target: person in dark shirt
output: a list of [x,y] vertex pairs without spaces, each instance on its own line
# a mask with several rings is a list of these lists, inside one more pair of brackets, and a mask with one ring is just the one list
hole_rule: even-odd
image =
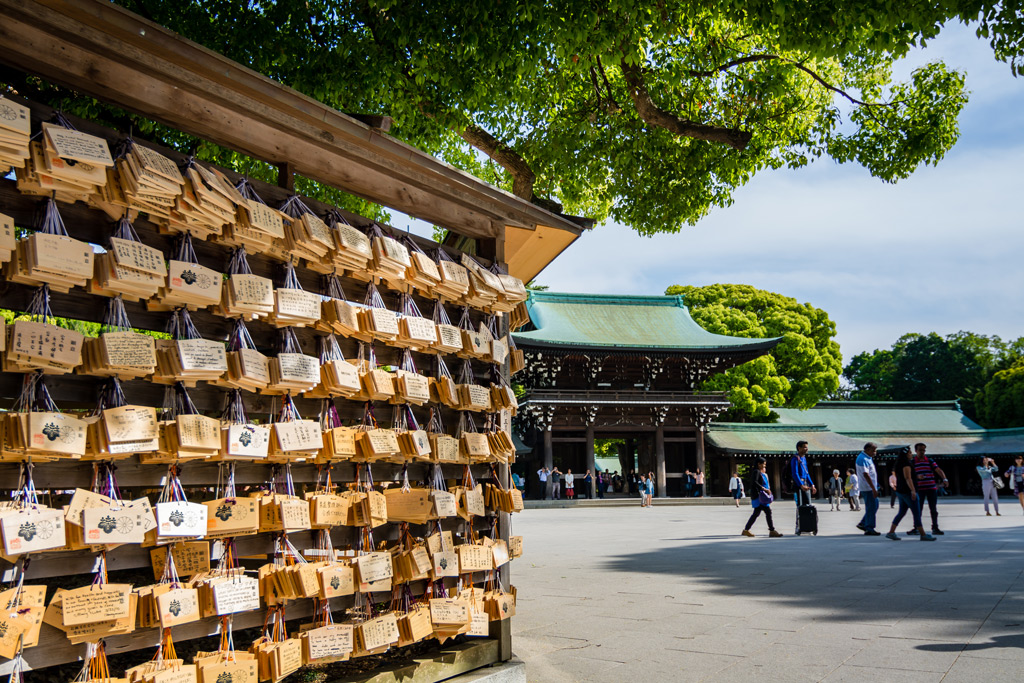
[[899,523],[909,510],[912,514],[914,525],[922,541],[934,541],[935,537],[928,534],[924,531],[921,519],[921,503],[914,482],[912,462],[907,448],[898,455],[894,469],[897,479],[896,493],[899,503],[899,509],[891,524],[890,531],[886,534],[886,538],[896,541],[901,540],[896,531]]
[[[938,490],[939,485],[948,486],[948,479],[935,460],[926,455],[926,446],[923,442],[914,445],[915,455],[912,460],[912,466],[915,482],[915,486],[922,511],[922,518],[925,501],[927,502],[930,510],[931,520],[931,533],[936,536],[945,534],[939,527],[937,506]],[[909,531],[908,536],[917,532]]]

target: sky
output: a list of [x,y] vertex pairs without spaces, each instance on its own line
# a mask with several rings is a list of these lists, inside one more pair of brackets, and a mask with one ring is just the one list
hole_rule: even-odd
[[922,167],[910,178],[893,185],[883,183],[858,166],[822,159],[801,170],[764,171],[735,193],[733,206],[715,210],[698,224],[675,234],[645,238],[618,224],[607,223],[582,236],[535,279],[537,283],[562,292],[638,294],[662,294],[669,285],[747,284],[796,298],[827,311],[836,324],[845,362],[858,352],[890,347],[897,338],[908,332],[947,334],[965,330],[1013,339],[1024,335],[1024,207],[1024,78],[1013,79],[1007,64],[995,61],[990,47],[966,27],[954,26],[901,64],[896,75],[907,74],[917,64],[938,59],[966,73],[970,99],[960,117],[961,139],[936,167]]

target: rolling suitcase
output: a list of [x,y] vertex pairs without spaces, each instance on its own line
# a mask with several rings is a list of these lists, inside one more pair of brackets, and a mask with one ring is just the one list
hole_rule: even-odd
[[818,519],[817,510],[814,505],[801,505],[798,507],[796,535],[804,533],[811,533],[817,536],[818,528]]

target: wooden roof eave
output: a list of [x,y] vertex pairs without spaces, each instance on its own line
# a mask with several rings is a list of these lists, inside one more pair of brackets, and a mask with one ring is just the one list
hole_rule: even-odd
[[584,227],[479,180],[331,108],[104,0],[0,0],[1,62],[122,107],[204,139],[270,163],[290,163],[294,172],[473,238],[500,238],[506,225],[551,226],[578,235]]
[[562,355],[608,355],[662,357],[703,356],[713,355],[725,357],[751,354],[755,357],[772,350],[781,342],[781,338],[755,339],[748,344],[723,347],[696,347],[692,348],[652,347],[604,346],[541,341],[532,339],[525,339],[516,336],[516,346],[525,350],[535,350]]

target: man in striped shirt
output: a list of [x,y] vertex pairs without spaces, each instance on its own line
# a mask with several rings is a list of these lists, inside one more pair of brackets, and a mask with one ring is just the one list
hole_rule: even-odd
[[[918,503],[921,507],[922,514],[925,501],[927,500],[930,510],[932,526],[932,534],[937,535],[945,534],[938,526],[937,495],[937,489],[940,483],[944,487],[948,486],[948,480],[933,458],[926,455],[926,446],[923,442],[914,445],[915,455],[912,461],[912,467],[915,485],[918,496]],[[911,530],[908,535],[916,534],[917,530]]]

